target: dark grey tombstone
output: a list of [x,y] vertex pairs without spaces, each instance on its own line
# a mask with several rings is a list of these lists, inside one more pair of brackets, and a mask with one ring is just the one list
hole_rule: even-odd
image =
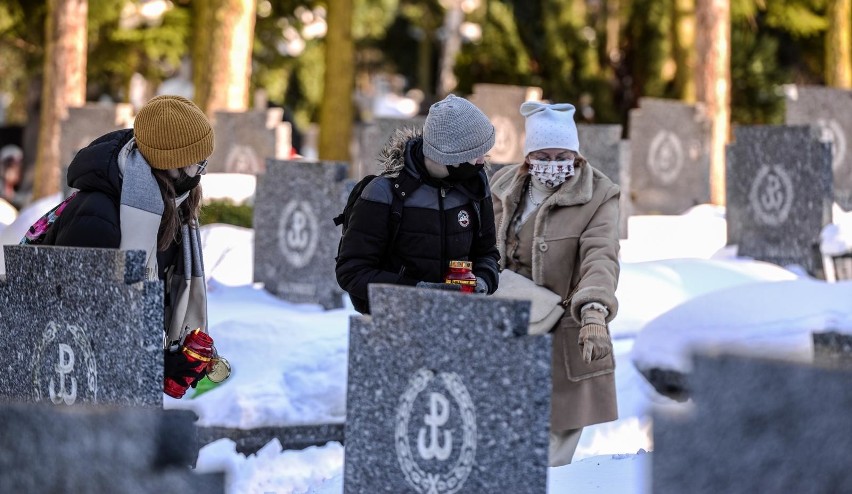
[[581,153],[593,167],[601,171],[616,184],[621,188],[620,202],[620,217],[619,230],[620,238],[627,238],[627,226],[630,210],[629,167],[625,161],[629,159],[628,148],[629,144],[621,139],[622,131],[621,125],[589,124],[578,124],[578,130]]
[[377,175],[384,169],[380,166],[379,159],[380,153],[396,130],[405,128],[416,129],[422,129],[426,117],[415,117],[408,119],[377,119],[372,122],[363,124],[358,127],[358,138],[359,148],[355,165],[355,179],[359,180],[368,175]]
[[819,237],[822,227],[831,222],[832,188],[831,155],[829,145],[820,141],[818,128],[804,126],[742,126],[734,128],[735,142],[727,146],[726,213],[729,243],[738,243],[738,255],[781,265],[799,264],[812,274],[820,269]]
[[72,107],[68,109],[68,117],[60,124],[60,138],[59,151],[60,165],[68,165],[79,150],[91,143],[95,139],[107,133],[117,130],[131,127],[133,120],[133,107],[129,104],[122,103],[118,104],[87,104],[81,107]]
[[814,360],[816,364],[827,367],[838,368],[852,369],[852,334],[835,331],[828,331],[813,334],[814,356]]
[[820,128],[822,140],[831,143],[833,152],[832,164],[834,180],[834,199],[845,210],[852,210],[852,150],[847,147],[852,141],[852,91],[848,90],[818,86],[789,86],[786,92],[786,125],[806,125],[815,124]]
[[195,463],[197,452],[194,435],[194,413],[185,411],[160,411],[125,408],[78,407],[62,408],[32,404],[0,404],[0,492],[52,492],[154,494],[165,492],[187,492],[224,493],[224,477],[223,473],[195,474],[188,468]]
[[291,149],[291,124],[283,121],[283,108],[273,108],[265,111],[225,112],[216,112],[214,127],[216,140],[213,154],[209,158],[208,170],[212,172],[259,174],[265,172],[266,158],[283,159],[289,158]]
[[525,157],[523,151],[525,136],[525,118],[521,115],[519,110],[522,103],[531,100],[541,100],[542,90],[536,87],[516,86],[496,84],[474,84],[473,93],[468,99],[484,112],[495,127],[495,146],[488,152],[490,162],[497,164],[515,164],[523,162]]
[[710,202],[710,156],[709,151],[711,132],[710,125],[700,105],[689,105],[676,101],[641,97],[638,109],[631,110],[629,118],[630,148],[630,190],[633,209],[636,214],[680,214],[694,206]]
[[338,286],[335,275],[335,259],[341,233],[331,220],[343,210],[346,199],[348,165],[340,162],[304,162],[268,160],[266,174],[259,176],[254,209],[255,246],[254,253],[254,280],[265,284],[267,290],[285,300],[300,303],[317,303],[326,308],[342,307],[342,291]]
[[813,493],[852,492],[852,473],[846,452],[852,450],[852,413],[851,374],[847,371],[827,369],[806,365],[730,356],[696,358],[691,378],[695,411],[684,418],[657,414],[654,419],[654,460],[652,464],[653,492],[657,494],[694,494],[778,492]]
[[0,368],[4,369],[4,378],[0,380],[0,396],[7,400],[51,403],[61,406],[80,404],[111,404],[162,407],[163,357],[163,292],[161,283],[145,281],[144,252],[56,247],[5,246],[6,280],[0,282],[0,338],[3,342],[3,350],[0,354]]
[[550,407],[550,336],[526,336],[529,313],[529,302],[492,299],[484,296],[384,285],[370,285],[371,317],[351,317],[350,332],[344,484],[344,493],[545,493],[547,489],[548,439]]

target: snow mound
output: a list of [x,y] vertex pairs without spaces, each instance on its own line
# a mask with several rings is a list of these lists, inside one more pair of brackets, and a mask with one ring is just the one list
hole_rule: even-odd
[[698,351],[722,351],[803,361],[812,361],[812,333],[827,330],[852,331],[852,313],[849,308],[852,297],[852,282],[827,283],[810,279],[800,279],[789,281],[751,283],[696,297],[649,322],[636,338],[633,350],[633,362],[639,370],[658,369],[671,370],[683,373],[691,371],[691,353]]
[[611,332],[615,338],[631,337],[640,331],[646,323],[686,301],[700,295],[753,282],[794,280],[798,277],[793,273],[770,263],[740,260],[692,259],[672,259],[638,263],[622,263],[619,284],[616,293],[619,304],[619,313],[610,325]]
[[201,179],[204,201],[229,199],[236,204],[246,203],[251,204],[253,203],[256,188],[257,177],[251,174],[229,173],[205,173]]
[[0,199],[0,233],[8,225],[14,222],[18,215],[17,209],[4,199]]
[[221,284],[230,286],[247,285],[253,283],[253,267],[254,233],[252,229],[222,224],[213,224],[200,227],[200,231],[205,269],[205,275],[208,281],[214,279]]

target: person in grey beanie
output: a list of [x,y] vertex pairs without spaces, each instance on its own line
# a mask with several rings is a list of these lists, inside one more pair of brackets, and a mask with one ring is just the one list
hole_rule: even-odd
[[380,154],[381,174],[366,186],[355,203],[341,242],[336,267],[337,282],[350,296],[356,309],[362,313],[370,313],[366,287],[372,283],[389,283],[427,288],[458,289],[459,285],[443,284],[450,261],[471,261],[476,279],[476,293],[491,294],[498,288],[498,255],[493,207],[488,180],[484,169],[486,154],[495,144],[495,129],[483,112],[464,98],[451,95],[431,106],[422,130],[400,129],[393,134]]

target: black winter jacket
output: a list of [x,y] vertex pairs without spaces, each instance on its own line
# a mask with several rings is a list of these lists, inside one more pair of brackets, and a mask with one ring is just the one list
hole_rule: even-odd
[[[430,178],[423,167],[422,140],[419,136],[398,134],[388,146],[397,148],[383,151],[391,162],[385,164],[386,173],[369,183],[353,207],[348,228],[342,240],[336,267],[336,274],[339,285],[348,292],[356,309],[363,313],[369,313],[367,286],[372,283],[415,285],[418,281],[442,282],[451,260],[468,260],[473,262],[473,273],[488,282],[488,293],[494,293],[498,284],[498,254],[493,207],[487,176],[484,171],[468,181],[452,185]],[[387,172],[405,174],[403,188],[408,188],[398,233],[389,252],[389,222],[395,179]]]
[[[77,153],[69,166],[67,179],[69,186],[80,190],[48,231],[42,244],[74,247],[119,248],[121,240],[120,217],[119,210],[121,195],[121,175],[118,163],[118,156],[121,149],[133,136],[133,129],[125,129],[108,133],[98,138]],[[160,278],[164,280],[166,268],[176,263],[177,244],[173,244],[171,248],[157,254]]]

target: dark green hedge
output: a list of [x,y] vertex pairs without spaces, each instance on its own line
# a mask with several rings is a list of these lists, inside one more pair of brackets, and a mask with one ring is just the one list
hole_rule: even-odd
[[248,228],[252,228],[253,220],[253,206],[242,204],[239,205],[228,199],[212,200],[201,208],[200,221],[201,225],[217,223],[221,223],[244,227]]

